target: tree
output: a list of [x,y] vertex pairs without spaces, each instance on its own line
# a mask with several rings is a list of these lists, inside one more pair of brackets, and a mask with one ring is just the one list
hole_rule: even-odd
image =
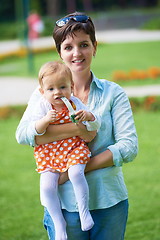
[[89,11],[93,11],[92,0],[83,0],[84,11],[86,12]]
[[67,13],[71,13],[76,11],[76,1],[74,0],[66,0],[67,8]]
[[47,15],[51,17],[55,17],[58,16],[59,12],[59,0],[46,0],[47,4]]

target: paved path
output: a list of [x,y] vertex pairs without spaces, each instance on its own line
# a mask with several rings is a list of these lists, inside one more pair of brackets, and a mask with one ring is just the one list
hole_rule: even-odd
[[[24,78],[18,77],[20,78],[14,77],[0,77],[0,106],[12,105],[27,104],[28,101],[32,93],[37,86],[37,79]],[[149,85],[151,86],[147,86],[131,87],[125,87],[124,89],[129,97],[136,97],[154,95],[160,95],[160,85]]]

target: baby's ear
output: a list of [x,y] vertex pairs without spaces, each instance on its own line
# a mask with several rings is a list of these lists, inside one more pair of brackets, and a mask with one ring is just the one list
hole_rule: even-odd
[[44,94],[44,91],[40,86],[39,90],[42,95]]

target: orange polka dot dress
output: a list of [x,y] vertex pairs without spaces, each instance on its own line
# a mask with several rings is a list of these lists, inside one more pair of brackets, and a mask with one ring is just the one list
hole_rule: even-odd
[[[82,139],[77,136],[75,137],[69,138],[62,140],[52,142],[52,143],[40,145],[34,148],[34,156],[36,160],[37,169],[35,170],[41,173],[53,169],[60,172],[65,172],[70,166],[78,164],[85,164],[89,161],[91,153],[90,152],[87,145]],[[56,119],[58,119],[54,122],[50,124],[60,124],[67,123],[71,122],[68,109],[65,106],[64,108],[61,112],[57,113]]]

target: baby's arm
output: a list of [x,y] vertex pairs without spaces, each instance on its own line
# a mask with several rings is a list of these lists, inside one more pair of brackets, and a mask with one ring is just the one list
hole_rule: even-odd
[[101,124],[101,119],[99,115],[94,113],[95,112],[91,113],[93,112],[77,98],[73,96],[72,95],[71,100],[76,106],[77,111],[76,114],[75,120],[77,119],[79,124],[81,121],[86,127],[88,131],[96,131],[100,128]]
[[75,120],[78,120],[78,122],[87,121],[94,121],[95,120],[95,116],[90,112],[85,110],[80,110],[76,112],[76,115]]
[[55,121],[56,117],[56,111],[54,110],[50,110],[45,116],[40,119],[36,121],[35,126],[37,133],[40,134],[46,131],[46,130],[50,123]]

